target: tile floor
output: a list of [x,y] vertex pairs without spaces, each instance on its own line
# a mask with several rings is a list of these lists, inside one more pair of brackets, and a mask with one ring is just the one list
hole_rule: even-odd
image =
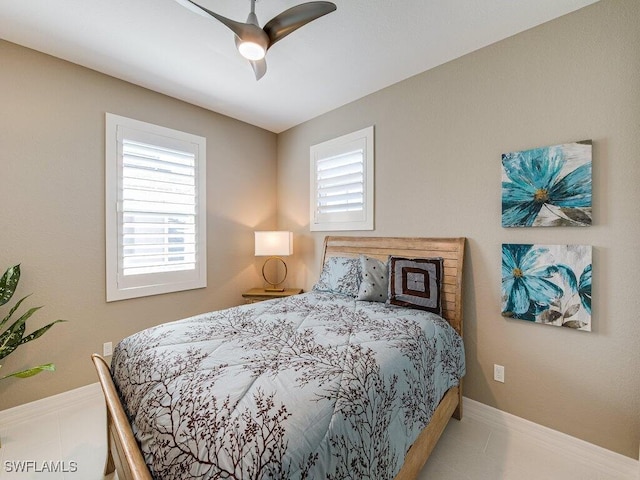
[[[472,418],[465,418],[459,422],[452,419],[418,479],[422,480],[631,480],[638,478],[615,476],[578,464],[563,456],[562,452],[552,451],[520,434],[490,427]],[[52,479],[95,480],[103,479],[102,470],[106,449],[104,409],[101,398],[62,410],[0,429],[2,444],[0,451],[0,479],[13,480],[33,479],[38,480]],[[30,465],[18,462],[34,461],[29,467],[31,471],[15,472]],[[49,473],[46,469],[59,471]],[[108,480],[117,480],[110,476]]]
[[417,480],[636,480],[636,476],[613,475],[609,472],[597,470],[592,466],[582,465],[569,458],[560,451],[555,451],[545,447],[528,436],[500,428],[492,428],[477,420],[465,417],[461,421],[451,420]]

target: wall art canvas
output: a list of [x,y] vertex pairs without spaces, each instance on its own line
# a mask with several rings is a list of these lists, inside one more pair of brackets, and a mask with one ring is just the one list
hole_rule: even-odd
[[590,226],[592,221],[592,140],[578,142],[502,154],[502,227],[565,226]]
[[582,245],[546,245],[524,244],[502,244],[502,316],[550,325],[567,327],[585,331],[591,331],[592,246]]

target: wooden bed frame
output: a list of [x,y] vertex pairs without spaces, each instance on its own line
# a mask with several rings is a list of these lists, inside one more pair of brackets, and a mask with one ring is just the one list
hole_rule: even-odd
[[[465,238],[421,238],[329,236],[325,238],[322,264],[328,258],[334,256],[356,256],[362,254],[384,260],[390,255],[404,256],[409,258],[444,257],[443,316],[461,336],[463,332],[462,313],[462,281]],[[151,475],[137,443],[113,382],[108,364],[101,356],[94,354],[92,357],[104,395],[107,409],[107,459],[104,472],[107,476],[117,470],[118,480],[152,480]],[[452,416],[458,419],[462,418],[462,378],[458,387],[450,388],[442,399],[429,424],[421,433],[407,453],[403,466],[394,480],[415,480]]]
[[[462,308],[462,284],[465,238],[425,238],[329,236],[325,238],[322,265],[328,257],[343,256],[357,256],[362,254],[385,261],[389,255],[403,256],[409,258],[442,257],[444,261],[444,277],[442,297],[443,307],[443,316],[462,337],[463,333]],[[462,378],[459,385],[447,391],[433,415],[429,424],[421,433],[407,453],[404,464],[394,480],[415,480],[452,416],[458,420],[462,418]]]

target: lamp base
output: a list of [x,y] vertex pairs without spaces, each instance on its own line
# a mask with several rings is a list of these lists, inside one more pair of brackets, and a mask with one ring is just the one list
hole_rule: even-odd
[[[287,268],[286,264],[282,258],[276,256],[272,256],[267,259],[264,264],[262,268],[262,274],[265,281],[269,286],[264,289],[267,292],[282,292],[286,289],[283,287],[279,287],[279,285],[283,284],[286,279],[287,275]],[[265,268],[267,264],[270,260],[276,260],[282,263],[284,270],[284,276],[281,281],[277,282],[271,282],[267,277],[265,272]]]

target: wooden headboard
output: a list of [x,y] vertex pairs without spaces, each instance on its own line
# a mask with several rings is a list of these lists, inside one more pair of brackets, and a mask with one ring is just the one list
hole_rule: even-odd
[[374,237],[329,236],[325,238],[322,264],[330,257],[340,256],[347,257],[362,254],[385,261],[389,255],[401,256],[409,258],[441,257],[444,259],[443,316],[459,334],[463,335],[462,308],[462,284],[465,238],[434,238]]

